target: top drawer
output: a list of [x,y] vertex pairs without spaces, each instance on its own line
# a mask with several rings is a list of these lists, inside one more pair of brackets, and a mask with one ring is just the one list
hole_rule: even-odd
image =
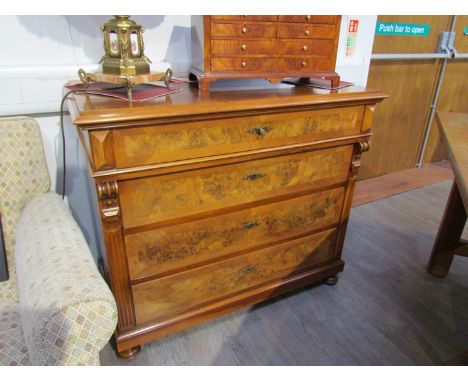
[[213,20],[235,20],[262,21],[277,21],[278,17],[279,16],[267,15],[253,15],[255,16],[249,15],[217,15],[215,16],[211,16],[212,21]]
[[233,37],[240,38],[238,37],[247,38],[276,38],[277,24],[275,23],[224,23],[213,22],[211,25],[211,37]]
[[335,24],[336,22],[336,16],[326,16],[306,15],[290,15],[286,16],[279,16],[279,21],[282,22],[296,22],[303,23],[324,24]]
[[[291,144],[313,142],[319,140],[336,138],[359,134],[363,117],[364,105],[302,112],[295,112],[276,114],[267,114],[258,116],[183,123],[155,126],[116,129],[112,131],[112,139],[108,140],[113,143],[113,156],[116,168],[124,168],[172,161],[260,149],[265,148],[283,146]],[[99,139],[91,139],[92,144],[99,144]],[[94,152],[99,152],[98,147],[93,147]],[[91,132],[91,135],[100,133]]]

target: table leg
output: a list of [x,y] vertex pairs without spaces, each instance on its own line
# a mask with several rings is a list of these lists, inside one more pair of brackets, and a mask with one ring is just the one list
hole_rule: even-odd
[[467,215],[455,179],[452,187],[442,220],[427,268],[428,272],[436,276],[445,277],[448,273],[455,253],[455,249],[460,245],[460,239],[467,219]]

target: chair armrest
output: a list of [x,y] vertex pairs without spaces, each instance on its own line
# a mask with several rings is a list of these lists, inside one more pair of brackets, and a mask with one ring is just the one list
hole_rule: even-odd
[[21,312],[21,318],[26,342],[33,365],[92,365],[99,364],[99,352],[108,341],[115,329],[117,321],[117,311],[114,297],[98,271],[82,233],[73,218],[68,208],[59,195],[49,192],[35,197],[24,209],[18,224],[15,249],[17,282]]

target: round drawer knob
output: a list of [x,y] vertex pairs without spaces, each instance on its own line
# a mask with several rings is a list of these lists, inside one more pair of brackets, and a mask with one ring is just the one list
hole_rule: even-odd
[[242,28],[242,33],[247,33],[248,29],[245,27]]
[[306,18],[306,20],[311,20],[311,15],[307,15]]
[[303,46],[302,50],[303,48],[303,51],[307,51],[308,49],[308,47],[307,46]]
[[308,31],[310,30],[307,30],[304,32],[306,36],[308,36],[310,32]]
[[307,63],[306,61],[302,61],[301,66],[304,67],[308,64]]
[[246,62],[242,61],[244,62],[241,62],[241,66],[244,67],[246,67]]
[[244,43],[241,47],[242,50],[246,50],[246,46]]

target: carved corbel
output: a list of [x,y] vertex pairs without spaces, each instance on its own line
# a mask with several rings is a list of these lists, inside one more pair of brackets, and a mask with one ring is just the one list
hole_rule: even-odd
[[105,181],[107,182],[98,183],[97,185],[98,197],[100,202],[101,216],[104,223],[114,223],[120,219],[120,208],[118,198],[118,185],[116,181]]
[[96,185],[101,215],[104,238],[106,246],[106,255],[109,266],[109,272],[111,284],[111,288],[117,302],[118,318],[117,331],[122,332],[135,325],[135,317],[131,289],[129,282],[129,273],[127,260],[125,250],[125,243],[122,224],[119,196],[118,184],[116,180],[100,181]]
[[353,157],[351,163],[351,172],[356,175],[358,170],[361,166],[362,163],[361,158],[362,153],[368,151],[370,147],[370,142],[368,141],[362,141],[355,144],[354,149]]

